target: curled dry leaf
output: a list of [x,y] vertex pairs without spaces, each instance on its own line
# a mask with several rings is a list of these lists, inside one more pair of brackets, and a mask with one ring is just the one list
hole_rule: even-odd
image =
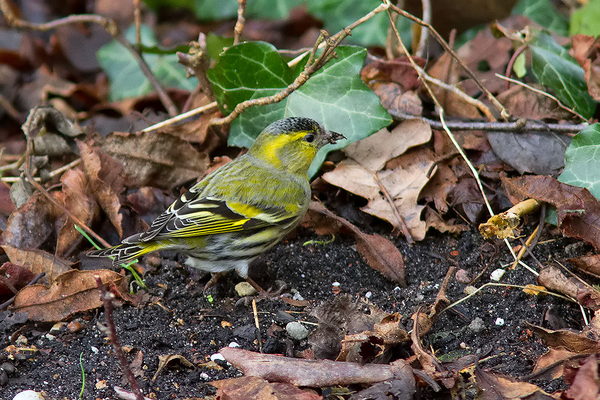
[[108,154],[121,163],[123,170],[126,185],[135,187],[148,186],[153,186],[165,189],[169,189],[201,176],[205,172],[209,162],[208,155],[204,152],[199,152],[188,142],[177,137],[162,133],[152,132],[132,134],[115,132],[103,138],[98,138],[97,142],[102,151]]
[[578,303],[595,311],[600,309],[600,293],[591,286],[585,284],[580,280],[573,277],[566,277],[558,267],[552,265],[548,265],[540,271],[538,278],[538,283],[549,289],[576,299]]
[[270,381],[285,382],[298,386],[319,387],[354,384],[355,383],[362,383],[366,384],[386,381],[397,378],[413,375],[412,369],[405,360],[400,359],[388,365],[380,364],[370,364],[362,365],[350,362],[341,362],[326,360],[308,360],[289,358],[280,356],[261,354],[237,348],[226,347],[219,351],[228,362],[243,371],[245,375],[257,376]]
[[356,241],[356,247],[359,252],[366,260],[371,267],[379,272],[389,279],[399,284],[404,287],[406,286],[404,264],[402,256],[396,247],[388,240],[376,234],[366,234],[362,232],[355,226],[348,221],[334,214],[325,208],[321,203],[315,202],[311,202],[307,213],[302,223],[306,227],[310,227],[315,230],[320,234],[332,234],[342,231],[348,232],[353,236]]
[[3,244],[2,248],[5,252],[12,263],[17,264],[31,270],[34,276],[43,272],[47,275],[40,282],[45,283],[53,282],[58,275],[71,270],[71,263],[41,250],[25,250]]
[[511,399],[515,400],[522,399],[541,399],[545,400],[556,399],[560,399],[560,393],[548,394],[537,386],[527,382],[520,382],[504,377],[488,373],[484,371],[480,368],[476,368],[474,373],[476,381],[481,393],[480,400],[496,400]]
[[8,220],[7,226],[0,236],[0,243],[22,249],[36,249],[46,241],[52,234],[54,230],[54,223],[59,214],[57,208],[46,198],[40,193],[36,191],[27,201],[11,214]]
[[16,294],[15,290],[17,291],[28,284],[35,276],[30,270],[9,262],[5,262],[0,268],[0,299],[6,299],[11,297]]
[[258,377],[252,376],[244,376],[246,377],[234,378],[211,382],[211,385],[218,389],[217,394],[217,399],[230,400],[238,399],[251,400],[319,400],[323,397],[309,390],[302,390],[293,385],[286,383],[271,383]]
[[419,120],[408,120],[401,124],[390,133],[385,129],[351,146],[347,153],[351,158],[340,163],[334,171],[324,174],[323,179],[332,184],[367,199],[369,203],[361,210],[389,222],[398,230],[402,231],[402,223],[398,215],[404,220],[413,238],[420,241],[424,238],[427,227],[420,217],[424,206],[417,203],[421,191],[428,181],[434,162],[430,154],[426,152],[414,152],[398,161],[392,169],[382,169],[388,160],[405,152],[408,147],[428,142],[431,137],[431,129],[428,124]]
[[177,361],[185,367],[190,368],[194,368],[194,365],[190,362],[184,357],[180,355],[166,354],[168,355],[159,355],[159,365],[155,374],[152,379],[152,382],[154,382],[160,373],[169,363]]
[[505,190],[509,195],[514,204],[529,197],[549,203],[557,208],[558,220],[558,226],[566,236],[584,240],[593,245],[596,249],[600,251],[600,236],[598,232],[600,228],[600,202],[586,189],[565,184],[547,176],[522,176],[502,180]]
[[103,306],[96,283],[95,276],[100,276],[104,284],[110,287],[111,292],[116,293],[123,299],[133,301],[127,290],[127,281],[125,277],[113,271],[107,270],[82,271],[72,270],[59,275],[49,286],[38,284],[25,287],[16,295],[11,311],[28,313],[28,319],[32,321],[53,322],[62,320],[76,313],[94,309]]
[[574,353],[581,354],[593,354],[600,353],[600,341],[590,338],[584,333],[574,331],[570,329],[551,330],[525,322],[525,324],[539,336],[548,347],[557,348],[562,348]]
[[[87,178],[83,171],[79,169],[68,170],[61,178],[62,185],[62,195],[60,196],[64,206],[78,219],[88,226],[90,226],[92,222],[99,214],[99,209],[97,204],[90,193]],[[60,257],[70,254],[74,248],[82,241],[83,237],[74,227],[74,223],[65,215],[59,220],[63,225],[59,228],[56,251],[56,255]]]
[[594,353],[588,357],[579,368],[570,387],[566,392],[566,398],[576,400],[597,399],[600,394],[600,377],[598,373],[598,360],[596,355]]
[[122,223],[123,215],[119,213],[121,206],[119,198],[120,193],[125,189],[122,174],[122,169],[121,165],[98,149],[90,146],[87,143],[79,141],[78,144],[79,152],[83,162],[83,166],[89,182],[90,190],[98,203],[106,214],[117,231],[121,238],[123,235]]

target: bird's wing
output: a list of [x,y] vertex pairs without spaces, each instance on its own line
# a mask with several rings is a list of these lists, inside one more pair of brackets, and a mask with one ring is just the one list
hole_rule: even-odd
[[174,203],[162,214],[154,220],[151,226],[147,231],[124,240],[125,243],[136,243],[171,238],[181,238],[235,232],[259,228],[281,224],[285,224],[297,218],[298,214],[281,207],[259,207],[252,205],[212,198],[202,198],[197,194],[189,193],[193,196],[183,196]]

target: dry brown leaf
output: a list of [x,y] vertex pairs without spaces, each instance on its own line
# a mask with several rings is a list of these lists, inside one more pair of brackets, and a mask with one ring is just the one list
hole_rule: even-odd
[[23,249],[36,249],[46,241],[52,234],[54,230],[54,222],[59,215],[55,206],[39,192],[36,192],[22,205],[10,215],[7,225],[5,229],[0,236],[0,243],[11,246]]
[[535,375],[537,379],[544,377],[550,380],[559,378],[563,375],[564,365],[564,361],[581,356],[580,354],[575,353],[563,348],[551,348],[544,354],[537,359],[531,375]]
[[600,341],[595,340],[588,337],[583,333],[577,332],[569,329],[551,330],[525,322],[527,326],[540,336],[541,338],[548,347],[557,348],[562,348],[578,354],[589,354],[600,353]]
[[146,186],[153,186],[165,189],[169,189],[201,176],[205,172],[209,162],[208,155],[197,151],[190,143],[169,134],[153,132],[132,134],[115,132],[106,137],[97,139],[98,144],[102,150],[113,157],[122,164],[125,177],[125,185],[137,187]]
[[334,214],[325,208],[321,203],[315,202],[311,202],[307,213],[302,223],[304,226],[312,228],[320,234],[334,234],[342,230],[349,232],[357,242],[356,246],[361,256],[365,258],[370,267],[380,272],[382,275],[404,287],[406,286],[404,264],[402,256],[396,247],[388,240],[377,234],[366,234],[362,232],[355,226],[348,221]]
[[5,299],[12,297],[16,292],[29,283],[35,276],[30,270],[19,265],[8,262],[5,262],[0,268],[0,298]]
[[190,362],[184,357],[180,355],[167,354],[165,355],[159,355],[159,364],[157,370],[152,379],[152,382],[154,382],[158,376],[161,371],[166,368],[169,363],[177,361],[185,367],[190,368],[194,368],[194,365]]
[[5,252],[12,263],[17,264],[31,270],[34,276],[42,272],[45,272],[45,277],[40,281],[43,283],[48,283],[53,282],[58,275],[71,270],[71,263],[41,250],[25,250],[3,244],[2,248]]
[[548,176],[522,176],[517,178],[502,179],[505,190],[512,197],[511,200],[514,204],[527,198],[531,198],[552,204],[557,208],[559,229],[567,236],[584,240],[593,245],[596,249],[600,251],[600,236],[598,232],[600,228],[600,202],[586,189],[565,184]]
[[514,400],[532,398],[531,396],[536,395],[535,399],[541,400],[560,399],[560,393],[548,394],[539,387],[533,384],[526,382],[518,382],[508,378],[488,373],[479,368],[475,368],[475,376],[481,396],[480,400],[505,400],[509,399]]
[[570,387],[566,392],[566,398],[573,400],[579,400],[598,399],[600,392],[600,378],[598,372],[598,361],[596,355],[590,355],[579,368]]
[[285,383],[271,383],[258,377],[252,376],[243,376],[245,377],[235,378],[211,382],[211,385],[217,388],[217,398],[223,400],[234,400],[238,399],[251,400],[319,400],[323,397],[309,390],[302,390],[293,385]]
[[600,101],[600,40],[591,36],[581,35],[575,35],[572,40],[572,43],[574,56],[577,61],[584,70],[584,77],[587,83],[588,88],[588,92],[596,101]]
[[[62,199],[63,205],[77,218],[87,226],[91,226],[92,221],[97,217],[99,210],[97,203],[91,196],[86,176],[82,170],[78,169],[74,169],[66,171],[61,178],[63,198]],[[61,257],[67,254],[71,254],[72,250],[82,241],[83,237],[74,227],[74,222],[65,215],[61,218],[63,224],[60,228],[58,234],[56,250],[56,255]]]
[[122,167],[113,159],[97,149],[90,146],[87,143],[79,141],[78,146],[84,169],[88,179],[91,191],[98,203],[104,211],[117,231],[121,238],[123,235],[122,223],[123,215],[119,213],[121,206],[119,196],[124,189],[124,184],[122,174]]
[[413,119],[404,121],[397,126],[390,132],[385,128],[368,137],[357,142],[352,143],[343,150],[346,155],[368,170],[374,172],[382,170],[386,163],[393,158],[405,153],[407,149],[429,142],[432,135],[432,131],[428,123],[418,119]]
[[[427,229],[426,223],[421,220],[421,213],[424,207],[417,203],[421,190],[429,180],[428,175],[431,171],[434,164],[433,159],[429,158],[427,152],[416,151],[402,158],[403,162],[393,169],[386,169],[374,173],[353,160],[343,160],[334,171],[323,174],[323,179],[332,184],[369,200],[368,204],[361,209],[365,212],[387,221],[400,231],[402,231],[402,225],[392,207],[395,207],[398,213],[404,220],[414,240],[423,240]],[[384,187],[394,204],[392,205],[382,193]]]
[[[516,85],[498,95],[498,99],[506,108],[511,115],[516,118],[521,118],[538,120],[547,119],[554,119],[558,120],[569,119],[572,114],[561,108],[555,100],[543,94],[524,87],[520,85]],[[537,89],[544,90],[540,85],[531,85]]]
[[590,274],[597,277],[600,277],[600,254],[594,254],[590,255],[582,256],[574,258],[569,258],[568,260],[571,264],[575,266],[580,270]]
[[25,287],[17,294],[11,310],[17,312],[27,312],[29,321],[55,322],[62,320],[76,313],[94,309],[103,306],[94,276],[100,276],[104,284],[110,286],[112,293],[118,293],[120,297],[126,300],[132,300],[127,291],[127,281],[124,276],[109,270],[92,270],[86,271],[72,270],[59,275],[49,286],[38,284]]

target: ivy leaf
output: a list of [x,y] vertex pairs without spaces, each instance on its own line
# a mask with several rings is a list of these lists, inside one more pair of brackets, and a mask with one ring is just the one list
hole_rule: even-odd
[[[314,174],[326,156],[327,152],[344,147],[353,142],[366,137],[391,123],[391,119],[386,110],[382,107],[378,98],[361,80],[360,73],[366,54],[364,47],[342,46],[336,49],[337,56],[309,79],[306,83],[281,102],[264,106],[251,107],[239,116],[231,125],[228,144],[233,146],[250,147],[256,137],[268,124],[284,117],[303,116],[312,118],[323,124],[326,128],[345,135],[347,139],[332,145],[328,145],[319,152],[309,172],[310,176]],[[307,60],[306,56],[293,72],[281,58],[274,47],[268,43],[248,42],[231,47],[224,52],[215,67],[207,72],[212,83],[217,101],[223,112],[228,113],[241,101],[272,95],[287,87],[302,70]]]
[[514,8],[511,13],[523,15],[542,26],[552,31],[561,36],[567,36],[569,29],[569,23],[567,18],[554,7],[551,0],[520,0]]
[[541,84],[550,88],[562,102],[587,118],[592,116],[596,107],[596,103],[588,93],[587,86],[584,76],[584,71],[568,53],[566,49],[559,45],[548,33],[542,32],[538,32],[529,42],[532,58],[532,69],[536,78]]
[[600,177],[597,172],[600,171],[600,124],[596,123],[580,131],[573,139],[565,154],[565,167],[558,179],[561,182],[588,189],[595,198],[600,199]]
[[[110,100],[115,101],[130,97],[135,97],[149,93],[153,91],[153,87],[141,71],[137,62],[130,53],[120,44],[114,40],[98,49],[97,58],[102,69],[107,73],[110,83]],[[154,75],[164,87],[175,87],[192,91],[197,85],[196,78],[188,79],[184,68],[177,61],[176,54],[144,54],[144,58]],[[149,26],[141,25],[141,31],[142,45],[152,47],[158,43]],[[131,42],[135,42],[135,27],[131,26],[125,33],[125,38]]]

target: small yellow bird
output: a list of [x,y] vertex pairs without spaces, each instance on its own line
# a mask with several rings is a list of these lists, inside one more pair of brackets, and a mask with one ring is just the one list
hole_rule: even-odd
[[188,255],[188,265],[214,274],[204,289],[213,285],[219,273],[235,269],[239,275],[257,288],[257,284],[247,277],[250,262],[284,238],[301,220],[307,210],[311,194],[307,172],[318,150],[325,145],[346,138],[340,134],[326,130],[311,118],[292,117],[273,122],[258,136],[248,152],[214,171],[192,187],[155,219],[148,230],[125,239],[118,246],[86,253],[92,257],[113,257],[113,264],[127,262],[147,253],[160,250],[172,250]]

